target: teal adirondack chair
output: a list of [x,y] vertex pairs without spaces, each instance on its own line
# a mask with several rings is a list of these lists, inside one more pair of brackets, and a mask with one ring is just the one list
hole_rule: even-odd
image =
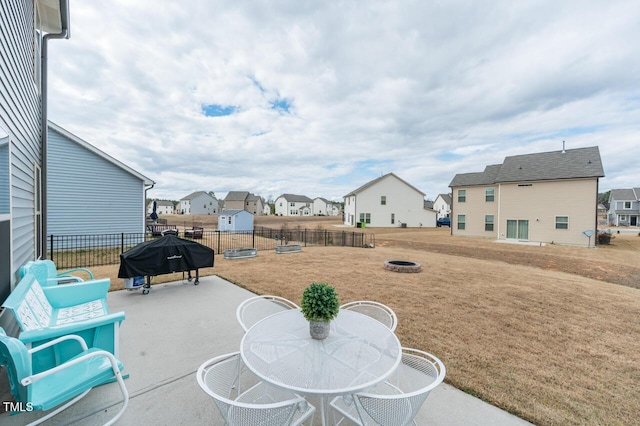
[[61,282],[65,283],[72,282],[81,282],[86,281],[82,278],[71,273],[81,272],[86,274],[89,280],[93,280],[95,279],[92,272],[86,268],[76,268],[63,271],[58,271],[54,262],[50,260],[37,260],[28,262],[20,268],[20,275],[22,279],[28,272],[34,273],[41,285],[45,286],[56,285]]
[[[109,352],[94,348],[89,349],[83,339],[75,335],[66,335],[29,350],[20,340],[10,337],[0,327],[0,364],[6,368],[12,394],[18,406],[27,411],[47,411],[59,407],[29,425],[37,425],[51,418],[83,398],[93,387],[117,380],[123,396],[123,404],[121,410],[105,425],[111,425],[117,421],[127,408],[129,397],[121,372],[123,365]],[[31,361],[32,354],[45,348],[69,340],[77,340],[79,349],[78,355],[60,365],[37,374],[32,374]]]

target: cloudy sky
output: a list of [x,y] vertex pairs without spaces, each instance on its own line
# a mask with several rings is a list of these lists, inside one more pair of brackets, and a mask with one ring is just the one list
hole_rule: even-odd
[[244,190],[272,199],[285,192],[341,200],[346,193],[381,175],[393,172],[433,198],[446,191],[455,173],[480,172],[486,165],[502,163],[504,156],[558,150],[598,145],[607,177],[600,180],[600,191],[640,186],[640,2],[636,0],[608,2],[583,0],[551,1],[415,1],[209,0],[180,2],[163,0],[71,1],[71,39],[49,43],[49,119],[157,182],[148,196],[178,200],[196,190],[214,191],[221,198],[230,190]]

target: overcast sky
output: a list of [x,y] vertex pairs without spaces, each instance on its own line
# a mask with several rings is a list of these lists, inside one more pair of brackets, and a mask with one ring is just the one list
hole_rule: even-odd
[[393,172],[432,198],[445,191],[456,173],[481,172],[486,165],[502,163],[505,156],[559,150],[598,145],[607,177],[600,180],[600,190],[640,187],[640,0],[619,1],[426,1],[328,1],[280,0],[263,1],[71,0],[71,38],[49,43],[49,119],[156,182],[148,196],[178,200],[196,190],[214,191],[221,198],[230,190],[249,191],[269,199],[288,193],[342,200],[342,196],[380,175]]

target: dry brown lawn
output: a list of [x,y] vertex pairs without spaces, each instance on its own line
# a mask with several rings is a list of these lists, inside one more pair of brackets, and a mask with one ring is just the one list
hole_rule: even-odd
[[[443,360],[447,368],[446,382],[536,424],[575,424],[622,425],[637,424],[640,410],[640,238],[637,234],[616,236],[611,245],[592,249],[551,245],[541,247],[498,243],[485,239],[451,237],[448,229],[369,229],[362,230],[376,235],[376,248],[305,247],[302,253],[278,255],[272,252],[262,252],[254,259],[226,260],[217,255],[215,267],[204,270],[200,274],[215,274],[259,294],[275,294],[299,302],[304,286],[313,281],[327,281],[336,287],[343,302],[362,299],[376,300],[387,304],[395,310],[399,319],[397,333],[402,344],[431,352]],[[423,272],[416,274],[403,274],[383,270],[383,262],[390,259],[415,261],[422,264]],[[329,229],[342,229],[338,219],[317,218],[304,221],[300,226],[312,229],[323,226]],[[112,289],[122,288],[116,266],[93,269],[96,276],[112,278]],[[154,283],[181,279],[181,274],[154,277]],[[262,218],[257,222],[270,220],[265,226],[279,227],[283,218]],[[299,225],[287,218],[289,227]]]

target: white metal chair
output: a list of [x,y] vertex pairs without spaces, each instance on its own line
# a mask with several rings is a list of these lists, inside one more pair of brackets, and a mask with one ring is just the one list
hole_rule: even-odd
[[[110,352],[93,348],[89,349],[83,339],[76,335],[68,335],[55,339],[29,350],[20,340],[7,336],[2,328],[0,328],[0,365],[6,368],[12,394],[16,402],[29,410],[53,411],[29,424],[34,425],[44,422],[72,405],[81,399],[94,387],[116,380],[122,393],[123,399],[122,407],[106,425],[111,425],[117,421],[128,406],[129,395],[124,383],[121,372],[123,366]],[[32,370],[32,355],[39,351],[61,343],[70,345],[70,341],[75,341],[79,350],[76,356],[50,369],[34,374]]]
[[[402,362],[397,371],[386,381],[366,391],[333,399],[330,404],[333,410],[335,424],[339,424],[346,418],[361,426],[373,425],[396,426],[416,424],[414,419],[431,391],[443,381],[446,374],[445,366],[437,357],[420,350],[408,348],[402,348]],[[337,414],[342,418],[336,422]]]
[[282,297],[270,295],[260,295],[248,299],[240,303],[236,311],[236,316],[238,321],[245,332],[253,325],[262,319],[272,314],[288,309],[301,309],[298,305],[291,301]]
[[394,332],[397,326],[397,317],[394,311],[388,305],[373,301],[352,301],[344,304],[340,306],[340,309],[346,309],[355,311],[371,317],[382,323]]
[[197,371],[197,382],[206,393],[213,398],[219,411],[224,419],[226,425],[235,426],[255,425],[270,426],[293,425],[302,425],[307,419],[312,426],[315,412],[315,407],[307,402],[304,398],[294,393],[280,389],[263,382],[245,367],[238,351],[213,358],[203,363]]

